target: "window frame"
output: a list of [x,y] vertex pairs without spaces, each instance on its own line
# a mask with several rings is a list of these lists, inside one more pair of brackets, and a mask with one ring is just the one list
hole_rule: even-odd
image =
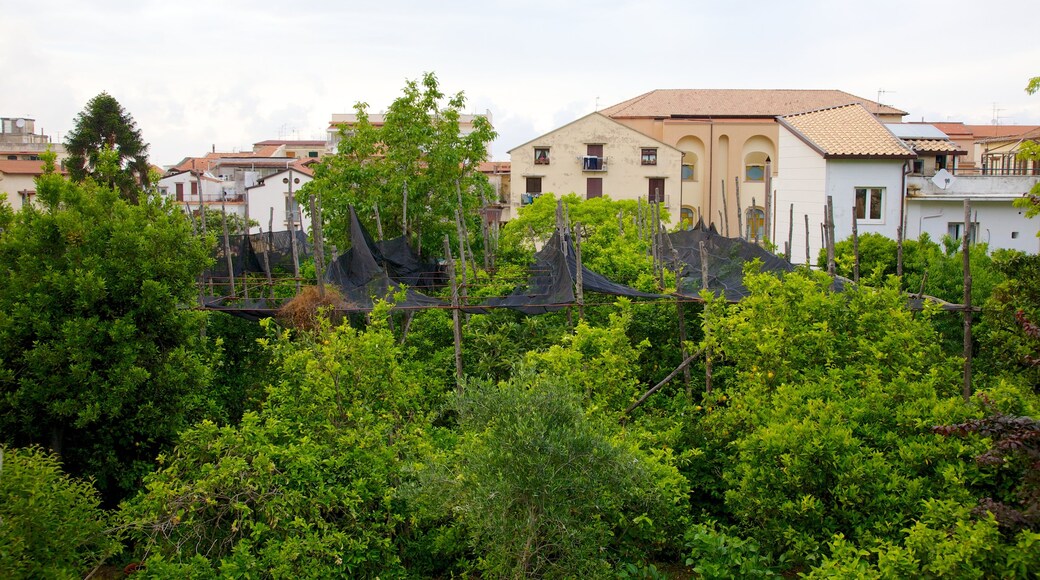
[[[856,186],[854,189],[853,206],[853,210],[858,223],[875,224],[880,224],[885,223],[885,211],[887,203],[887,188],[879,186]],[[873,201],[873,192],[878,192],[879,196],[879,200],[876,205]],[[859,200],[860,192],[863,192],[864,202],[862,206],[860,205]],[[860,210],[861,206],[863,208],[862,217]],[[871,217],[876,213],[878,217]],[[876,207],[877,211],[873,211]]]
[[534,147],[534,155],[533,159],[535,165],[549,165],[551,161],[551,152],[549,147]]
[[[766,168],[765,164],[755,163],[745,163],[744,180],[747,183],[765,183],[765,178]],[[749,175],[749,171],[753,168],[758,168],[761,172],[761,177],[753,180]]]
[[640,154],[640,163],[644,166],[656,166],[658,163],[658,148],[642,147]]

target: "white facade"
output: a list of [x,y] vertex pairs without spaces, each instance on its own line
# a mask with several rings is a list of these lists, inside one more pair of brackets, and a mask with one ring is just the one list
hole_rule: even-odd
[[289,206],[294,206],[293,215],[294,229],[310,230],[310,218],[307,209],[294,201],[290,202],[290,187],[293,197],[307,183],[314,179],[309,171],[292,168],[268,176],[262,179],[260,183],[246,189],[246,198],[249,218],[255,220],[259,225],[250,228],[250,233],[260,233],[260,231],[285,231],[289,229]]
[[[832,196],[834,207],[835,240],[839,241],[852,235],[852,221],[856,206],[857,190],[865,190],[868,199],[872,192],[879,191],[881,202],[876,218],[871,219],[870,200],[864,217],[857,221],[858,233],[877,233],[896,239],[899,221],[904,162],[900,159],[826,159],[783,126],[779,134],[780,154],[785,163],[774,183],[776,194],[775,223],[775,242],[780,252],[789,235],[792,241],[792,263],[802,264],[806,263],[806,216],[808,216],[808,244],[809,262],[814,263],[823,244],[822,225],[824,221],[824,210],[828,196]],[[792,204],[794,220],[791,224]]]

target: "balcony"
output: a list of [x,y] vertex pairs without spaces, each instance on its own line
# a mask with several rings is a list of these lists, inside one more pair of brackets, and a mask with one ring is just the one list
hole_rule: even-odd
[[607,158],[598,156],[583,156],[578,158],[579,162],[581,163],[583,172],[605,172],[607,169]]
[[944,190],[934,183],[931,177],[911,175],[907,177],[907,197],[915,199],[939,199],[960,200],[967,197],[973,199],[1008,200],[1020,197],[1040,181],[1040,175],[1003,175],[955,174]]

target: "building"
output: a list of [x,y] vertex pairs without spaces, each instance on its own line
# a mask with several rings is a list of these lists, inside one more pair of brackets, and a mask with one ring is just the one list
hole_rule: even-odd
[[918,157],[912,148],[894,134],[863,104],[855,103],[779,117],[779,155],[783,164],[774,183],[776,190],[773,232],[768,232],[766,237],[778,241],[781,250],[790,237],[792,262],[805,263],[806,253],[813,262],[824,244],[821,230],[828,196],[833,200],[834,238],[840,240],[851,236],[854,219],[859,233],[877,233],[896,239],[900,220],[907,208],[903,205],[904,177],[909,162]]
[[302,164],[295,164],[286,169],[271,174],[263,178],[256,184],[246,188],[246,194],[248,217],[258,222],[257,226],[251,227],[249,233],[259,233],[263,231],[288,231],[291,225],[296,229],[310,230],[309,213],[296,202],[294,195],[304,185],[313,179],[313,173],[310,168]]
[[512,188],[510,210],[528,204],[543,193],[567,194],[575,193],[587,199],[605,195],[615,200],[638,199],[662,202],[674,217],[680,214],[682,187],[682,151],[637,131],[599,113],[592,113],[510,150],[511,170],[518,183]]
[[[349,131],[351,127],[357,123],[358,115],[352,114],[333,114],[327,129],[327,138],[325,144],[325,148],[328,153],[335,153],[338,149],[342,129]],[[479,117],[486,118],[490,124],[492,117],[490,110],[479,115],[471,114],[459,114],[459,121],[460,135],[465,136],[475,131],[474,122]],[[368,114],[368,121],[374,127],[381,127],[385,121],[385,114],[379,113]]]
[[6,198],[6,203],[10,205],[15,212],[23,207],[34,202],[36,194],[35,179],[43,173],[43,161],[20,159],[0,159],[0,202]]
[[485,219],[490,223],[502,223],[514,217],[511,213],[511,163],[500,161],[485,161],[478,166],[478,171],[486,176],[493,191],[493,199],[489,199],[485,211]]
[[665,197],[673,204],[681,203],[681,211],[670,211],[673,222],[680,217],[692,223],[700,217],[724,231],[735,231],[738,225],[736,197],[738,187],[742,202],[755,200],[755,206],[764,206],[767,184],[783,167],[778,151],[779,126],[775,117],[812,110],[857,103],[886,122],[899,122],[906,112],[837,90],[668,89],[651,91],[600,111],[602,115],[643,135],[652,141],[679,151],[681,161],[678,170],[662,171]]
[[35,132],[35,120],[30,118],[10,117],[0,118],[0,159],[12,161],[16,160],[35,161],[39,160],[42,153],[48,150],[54,151],[57,156],[57,163],[60,167],[61,160],[66,157],[65,147],[60,143],[54,143],[48,135]]

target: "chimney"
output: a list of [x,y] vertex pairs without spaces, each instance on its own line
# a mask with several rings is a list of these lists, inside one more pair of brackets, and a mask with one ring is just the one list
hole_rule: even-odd
[[211,148],[211,152],[215,153],[215,144],[212,144]]

